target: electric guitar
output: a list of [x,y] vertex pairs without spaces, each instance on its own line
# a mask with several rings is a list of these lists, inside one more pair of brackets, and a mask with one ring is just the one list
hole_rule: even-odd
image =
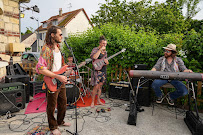
[[[43,79],[46,85],[51,92],[54,92],[58,90],[63,83],[58,80],[58,79],[46,76],[45,75]],[[62,67],[59,71],[53,72],[54,73],[60,75],[62,75],[67,76],[66,71],[66,69],[70,66],[66,65]],[[87,59],[78,66],[78,68],[79,68],[92,61],[92,59],[88,58],[90,59]]]
[[[93,62],[93,66],[95,70],[101,70],[104,65],[106,65],[105,61],[104,63],[104,58],[100,59],[98,59]],[[124,47],[122,50],[111,56],[106,59],[109,60],[114,57],[121,53],[126,51],[126,50]]]

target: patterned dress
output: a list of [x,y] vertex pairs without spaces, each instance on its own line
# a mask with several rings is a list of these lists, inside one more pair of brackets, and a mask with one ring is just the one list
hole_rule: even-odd
[[[97,85],[97,83],[98,85],[100,81],[101,82],[105,83],[106,79],[106,71],[107,67],[105,66],[104,65],[100,71],[98,71],[94,69],[93,70],[91,74],[91,83],[89,83],[93,86]],[[93,58],[93,55],[99,51],[99,49],[97,46],[95,49],[94,47],[90,55],[90,56],[93,61],[97,60]],[[106,60],[107,56],[107,52],[103,53],[105,54],[100,54],[98,58],[96,59],[100,59],[104,57]]]

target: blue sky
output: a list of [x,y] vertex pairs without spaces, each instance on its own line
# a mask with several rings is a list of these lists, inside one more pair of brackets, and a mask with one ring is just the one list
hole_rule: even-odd
[[[99,3],[105,3],[105,0],[31,0],[31,2],[29,3],[25,3],[21,4],[22,7],[26,7],[26,6],[30,7],[36,5],[39,7],[40,11],[40,13],[32,12],[31,10],[27,10],[24,12],[25,16],[25,17],[21,19],[21,31],[24,32],[26,31],[26,27],[31,27],[35,30],[38,26],[38,25],[37,21],[30,19],[31,16],[33,16],[37,19],[39,20],[40,26],[41,24],[40,22],[44,21],[50,18],[51,16],[58,15],[59,11],[59,8],[62,8],[64,14],[64,12],[66,12],[82,8],[84,8],[86,12],[90,19],[92,14],[95,15],[95,12],[100,9],[98,8],[100,7]],[[203,19],[203,1],[201,1],[200,5],[199,3],[199,8],[202,9],[193,19],[197,19],[199,20]],[[162,2],[166,0],[156,0]],[[129,1],[133,1],[131,0],[126,0]],[[71,2],[71,7],[70,5]],[[132,0],[134,1],[136,0]]]

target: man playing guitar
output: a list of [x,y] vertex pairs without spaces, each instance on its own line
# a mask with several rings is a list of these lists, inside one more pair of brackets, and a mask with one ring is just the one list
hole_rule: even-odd
[[[51,26],[48,30],[46,34],[45,43],[47,43],[43,46],[41,51],[39,60],[36,66],[36,71],[39,73],[44,75],[45,77],[50,78],[58,79],[62,84],[56,91],[50,91],[49,86],[47,89],[47,109],[46,109],[49,127],[53,135],[61,135],[60,131],[58,130],[58,126],[62,125],[65,126],[69,126],[72,124],[64,122],[64,119],[66,111],[66,106],[67,102],[65,84],[66,84],[68,80],[66,76],[57,74],[55,72],[59,71],[63,65],[65,65],[63,57],[60,51],[60,47],[59,43],[61,43],[62,39],[62,32],[60,28],[60,27],[55,26]],[[54,114],[56,105],[58,110],[57,115],[57,119],[55,119]],[[69,71],[72,71],[68,68],[64,69]],[[46,82],[48,85],[49,80],[48,82]]]
[[91,85],[95,87],[93,87],[92,100],[91,107],[93,108],[95,105],[95,98],[96,94],[98,94],[97,103],[98,104],[104,105],[100,100],[101,93],[102,87],[106,80],[106,69],[107,69],[106,65],[110,64],[109,63],[107,59],[106,59],[107,57],[107,53],[106,49],[107,41],[104,36],[101,36],[99,42],[99,47],[93,48],[92,52],[91,52],[90,56],[93,61],[93,62],[98,59],[104,59],[105,65],[103,66],[101,70],[97,70],[93,69],[95,70],[91,73]]

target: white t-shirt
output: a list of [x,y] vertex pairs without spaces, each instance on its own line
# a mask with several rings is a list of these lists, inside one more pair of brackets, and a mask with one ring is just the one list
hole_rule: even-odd
[[60,50],[59,52],[56,52],[53,50],[54,59],[52,71],[54,72],[59,70],[61,68],[62,62],[62,58]]

